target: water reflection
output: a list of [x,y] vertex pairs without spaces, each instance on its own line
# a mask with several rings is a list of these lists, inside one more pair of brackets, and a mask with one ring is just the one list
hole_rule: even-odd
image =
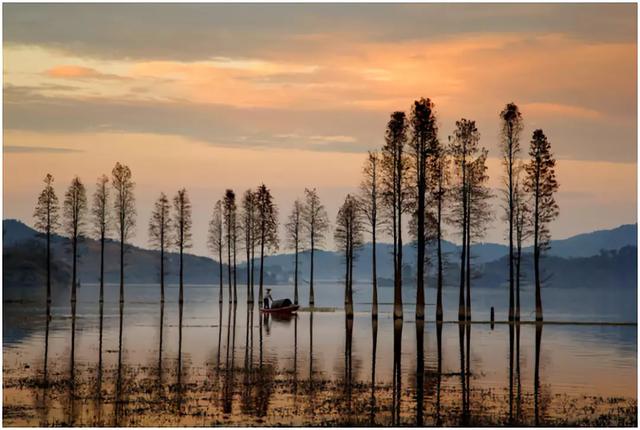
[[401,421],[401,395],[402,393],[401,388],[402,384],[401,361],[402,339],[402,335],[403,321],[400,319],[395,319],[394,322],[393,345],[393,371],[392,394],[392,425],[399,426]]
[[[552,386],[565,382],[563,374],[554,369],[559,352],[579,364],[599,345],[585,342],[589,349],[575,342],[565,351],[562,343],[592,329],[549,326],[542,358],[542,324],[497,324],[492,332],[489,324],[415,322],[415,328],[403,334],[403,322],[384,317],[380,320],[356,313],[353,320],[338,312],[300,312],[297,317],[282,319],[258,313],[244,303],[216,306],[213,294],[210,314],[205,317],[191,301],[182,306],[169,300],[159,305],[157,301],[142,313],[139,303],[121,305],[118,318],[109,319],[109,301],[103,307],[80,300],[71,308],[71,323],[50,324],[52,309],[46,309],[35,355],[40,362],[44,345],[44,363],[37,369],[35,389],[14,382],[9,388],[22,390],[23,396],[32,393],[38,411],[22,421],[27,424],[106,425],[303,425],[323,423],[329,425],[403,425],[434,426],[503,424],[524,425],[563,423],[560,409],[564,403],[577,410],[572,397],[558,397]],[[600,402],[599,410],[625,410],[625,397]],[[12,351],[8,349],[6,364],[10,369],[15,360]],[[600,328],[602,333],[616,333],[620,328]],[[160,336],[146,336],[148,326]],[[165,321],[177,321],[175,332]],[[543,358],[545,383],[540,379]],[[9,381],[16,381],[16,374],[9,374]],[[190,323],[208,317],[208,322]],[[30,353],[24,346],[20,353]]]

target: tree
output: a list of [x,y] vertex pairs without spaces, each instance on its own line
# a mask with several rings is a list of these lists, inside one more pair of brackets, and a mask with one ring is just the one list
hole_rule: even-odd
[[404,112],[393,112],[387,126],[385,136],[385,144],[382,150],[382,178],[383,200],[387,218],[391,219],[390,226],[392,230],[394,263],[394,318],[403,318],[402,301],[402,215],[407,209],[406,199],[407,195],[406,183],[407,165],[405,158],[404,149],[407,139],[407,124]]
[[514,221],[516,245],[515,262],[515,319],[520,320],[520,294],[521,274],[522,252],[522,243],[529,238],[531,234],[531,221],[530,217],[531,213],[530,204],[528,197],[524,191],[522,181],[522,173],[524,166],[519,164],[516,171],[514,186]]
[[555,159],[551,152],[550,143],[542,130],[537,128],[533,133],[529,151],[530,160],[525,166],[526,176],[524,187],[525,191],[531,194],[533,215],[534,265],[536,313],[536,321],[543,321],[541,293],[540,266],[540,254],[549,248],[550,234],[548,226],[559,214],[559,209],[554,197],[559,185],[555,176]]
[[417,244],[417,257],[416,268],[417,274],[416,319],[424,319],[425,298],[424,293],[424,279],[426,234],[425,229],[426,222],[427,174],[428,161],[432,156],[434,149],[437,145],[437,136],[438,130],[434,110],[434,105],[431,100],[423,98],[414,102],[410,116],[411,139],[409,145],[412,153],[411,174],[413,182],[412,186],[414,195],[414,210]]
[[253,268],[252,253],[255,242],[256,197],[252,190],[248,190],[244,193],[242,202],[243,212],[243,224],[242,229],[245,241],[247,280],[247,303],[254,303],[254,295],[252,278]]
[[256,198],[259,232],[260,254],[259,296],[259,305],[263,306],[264,261],[265,252],[274,251],[278,250],[278,211],[270,191],[263,183],[258,188],[256,192]]
[[170,204],[166,195],[162,192],[156,201],[154,207],[149,223],[149,240],[151,244],[160,250],[160,287],[161,303],[165,302],[165,284],[164,282],[165,270],[164,266],[165,262],[165,250],[167,250],[171,242],[171,225]]
[[46,260],[47,282],[46,290],[47,304],[51,304],[51,234],[55,233],[59,225],[59,202],[53,187],[54,178],[51,174],[47,174],[43,181],[45,185],[44,189],[40,192],[34,212],[35,224],[35,229],[46,236]]
[[313,307],[315,303],[314,294],[314,253],[316,248],[322,245],[326,232],[329,227],[329,222],[326,210],[320,201],[319,197],[315,188],[311,189],[305,188],[305,201],[303,215],[303,225],[308,234],[308,241],[310,253],[310,282],[309,305]]
[[489,152],[484,148],[480,148],[480,154],[472,161],[470,161],[468,169],[468,192],[467,215],[466,270],[466,320],[471,321],[471,245],[473,240],[481,240],[485,235],[487,226],[492,217],[490,202],[491,192],[487,185],[488,179],[486,161]]
[[99,302],[103,304],[104,298],[104,267],[105,241],[109,226],[109,217],[108,204],[109,194],[108,184],[109,180],[106,175],[102,175],[97,179],[96,186],[96,190],[93,196],[93,203],[91,211],[94,233],[95,237],[100,241],[100,283]]
[[191,229],[192,225],[191,214],[191,204],[186,189],[179,190],[173,200],[174,210],[173,224],[175,229],[175,245],[179,250],[179,304],[182,305],[183,301],[183,276],[184,272],[183,259],[183,253],[185,248],[191,248]]
[[459,315],[459,320],[466,320],[465,295],[468,244],[469,242],[469,215],[468,211],[469,197],[469,171],[472,157],[478,150],[480,136],[474,121],[463,119],[456,121],[456,128],[453,135],[450,139],[449,149],[453,162],[456,181],[452,191],[456,197],[452,202],[452,212],[451,222],[459,227],[462,239],[460,271]]
[[377,274],[377,270],[376,266],[377,262],[376,237],[378,228],[380,223],[378,215],[378,209],[381,204],[380,179],[380,155],[376,152],[369,151],[363,170],[363,178],[360,185],[360,194],[358,200],[359,212],[366,221],[372,240],[372,316],[377,319],[378,311]]
[[346,273],[345,276],[345,312],[348,318],[353,318],[353,265],[355,252],[363,245],[363,224],[359,213],[357,200],[349,194],[346,198],[337,215],[334,235],[334,239],[338,249],[344,252]]
[[303,203],[297,198],[293,205],[293,207],[285,227],[289,248],[294,250],[294,304],[298,304],[299,297],[298,286],[298,271],[299,253],[302,243],[301,233],[302,219],[304,207]]
[[509,249],[509,320],[519,320],[519,312],[515,313],[514,304],[514,217],[515,205],[514,198],[515,186],[514,182],[515,178],[515,168],[520,149],[519,139],[523,128],[522,116],[516,104],[512,103],[508,103],[500,114],[501,122],[500,139],[501,137],[500,149],[502,156],[502,162],[505,169],[505,215],[508,221]]
[[441,144],[437,138],[432,144],[430,156],[427,161],[427,178],[428,182],[427,189],[430,194],[428,198],[429,205],[435,206],[434,223],[435,221],[435,234],[437,258],[437,281],[436,304],[436,321],[443,321],[443,304],[442,300],[443,276],[442,232],[443,216],[443,211],[445,208],[449,184],[449,159],[445,148]]
[[76,303],[77,270],[78,243],[84,232],[85,217],[87,209],[86,189],[80,180],[76,175],[73,179],[65,195],[65,199],[63,205],[63,224],[65,232],[70,236],[72,252],[72,284],[71,301]]
[[233,254],[233,261],[235,261],[235,244],[237,232],[236,214],[237,208],[235,201],[235,194],[232,189],[227,189],[223,198],[225,238],[227,243],[228,269],[229,298],[229,302],[237,302],[236,273],[236,268],[234,263],[232,266],[232,252]]
[[223,201],[219,200],[215,203],[212,215],[212,217],[209,223],[208,240],[208,245],[211,252],[218,257],[219,269],[219,303],[222,303],[223,299],[223,258],[224,238]]
[[120,241],[120,303],[124,303],[124,266],[125,262],[124,257],[126,244],[133,234],[136,213],[134,191],[135,184],[132,180],[132,176],[130,168],[117,162],[112,171],[112,186],[114,189],[115,226],[118,232]]

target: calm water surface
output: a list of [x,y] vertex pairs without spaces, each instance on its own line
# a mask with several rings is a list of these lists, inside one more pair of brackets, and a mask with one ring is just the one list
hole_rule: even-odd
[[[118,426],[143,425],[452,425],[519,424],[635,425],[637,408],[636,375],[637,326],[631,325],[559,324],[437,324],[430,322],[434,307],[427,306],[427,323],[415,323],[410,292],[406,297],[404,323],[393,323],[390,304],[383,304],[377,323],[369,317],[368,285],[356,286],[356,314],[352,321],[345,318],[341,305],[343,290],[339,284],[318,284],[316,311],[301,310],[296,317],[281,319],[261,316],[257,309],[246,306],[246,286],[238,285],[238,304],[218,303],[218,289],[211,286],[187,286],[182,313],[177,302],[177,287],[169,287],[165,306],[160,306],[158,285],[128,285],[122,310],[117,302],[118,286],[109,284],[101,314],[95,285],[82,285],[75,310],[71,308],[64,292],[55,298],[47,325],[47,310],[37,302],[5,297],[3,345],[4,403],[4,425],[95,425]],[[617,322],[636,321],[626,304],[631,300],[608,297],[604,303],[600,292],[545,291],[547,321]],[[504,319],[506,296],[503,291],[474,290],[474,321],[488,320],[490,306],[496,306],[496,319]],[[457,312],[457,290],[445,290],[445,320],[454,320]],[[290,287],[272,286],[274,298],[291,296]],[[585,304],[560,306],[561,301],[576,303],[566,295],[579,294]],[[390,302],[391,289],[381,289],[381,302]],[[525,296],[523,310],[524,319],[529,319],[530,302]],[[303,285],[301,301],[307,303]],[[431,290],[426,298],[433,303]]]

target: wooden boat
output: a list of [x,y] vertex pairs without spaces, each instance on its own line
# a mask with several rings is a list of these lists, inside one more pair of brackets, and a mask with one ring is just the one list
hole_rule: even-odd
[[275,314],[289,314],[293,313],[299,309],[299,305],[291,305],[287,306],[274,308],[264,308],[260,309],[260,312],[264,313]]
[[284,315],[285,314],[290,314],[296,311],[300,307],[292,303],[290,299],[284,299],[273,301],[271,308],[262,308],[261,311],[263,313]]

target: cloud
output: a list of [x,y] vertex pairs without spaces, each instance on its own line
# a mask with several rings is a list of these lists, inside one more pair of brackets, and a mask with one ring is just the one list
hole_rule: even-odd
[[53,78],[74,79],[112,79],[118,80],[126,78],[118,75],[102,73],[93,68],[73,65],[59,65],[61,66],[56,66],[45,71],[46,75]]
[[29,154],[36,154],[59,153],[75,153],[82,152],[81,150],[68,148],[58,147],[46,147],[28,146],[8,145],[3,146],[3,151],[6,153]]
[[606,115],[602,112],[592,109],[576,106],[554,103],[526,103],[521,106],[521,109],[540,116],[567,117],[571,117],[589,119],[598,119],[596,120],[604,119]]

